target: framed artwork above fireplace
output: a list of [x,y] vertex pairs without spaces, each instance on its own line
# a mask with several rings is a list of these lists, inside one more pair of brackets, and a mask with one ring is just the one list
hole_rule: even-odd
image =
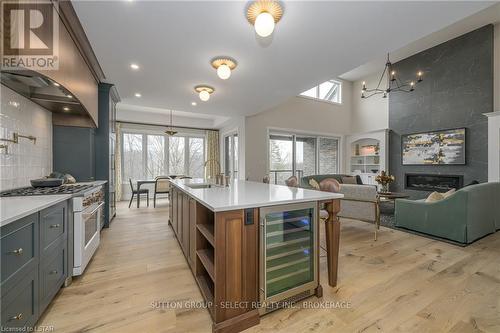
[[459,128],[457,129],[451,129],[428,132],[410,134],[402,135],[402,165],[465,165],[466,161],[465,157],[466,151],[466,128]]

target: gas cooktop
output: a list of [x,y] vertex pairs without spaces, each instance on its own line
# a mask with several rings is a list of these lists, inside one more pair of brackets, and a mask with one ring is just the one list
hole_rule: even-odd
[[69,194],[73,194],[89,189],[93,187],[93,185],[87,184],[76,184],[74,185],[63,185],[55,187],[27,187],[14,189],[0,192],[0,197],[26,196],[43,195]]

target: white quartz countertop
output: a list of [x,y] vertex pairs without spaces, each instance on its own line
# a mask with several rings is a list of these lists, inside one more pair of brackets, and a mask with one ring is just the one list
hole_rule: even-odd
[[211,210],[215,212],[249,208],[306,202],[327,200],[343,198],[343,194],[304,189],[285,186],[240,180],[235,180],[227,187],[222,187],[217,185],[213,185],[209,188],[194,188],[190,186],[209,184],[205,179],[176,179],[171,182],[177,188],[196,199],[201,203]]
[[[71,199],[72,197],[84,195],[85,191],[72,194],[44,195],[30,196],[0,197],[0,227],[27,216],[49,207],[63,201]],[[106,184],[107,181],[94,181],[90,182],[79,182],[76,184],[86,184],[93,185],[94,187]]]
[[63,194],[61,195],[48,195],[28,196],[6,197],[0,198],[0,226],[4,226],[12,222],[32,214],[66,200],[70,199],[73,195],[69,194]]

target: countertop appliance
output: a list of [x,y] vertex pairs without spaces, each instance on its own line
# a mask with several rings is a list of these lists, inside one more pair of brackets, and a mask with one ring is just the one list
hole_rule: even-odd
[[260,274],[259,283],[261,307],[259,311],[263,314],[285,306],[287,302],[293,302],[314,295],[319,283],[319,255],[316,250],[319,243],[319,237],[317,211],[316,202],[289,205],[273,206],[260,209]]

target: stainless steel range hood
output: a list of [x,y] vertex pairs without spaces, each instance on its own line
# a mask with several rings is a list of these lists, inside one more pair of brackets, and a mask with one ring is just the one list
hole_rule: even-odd
[[12,71],[1,71],[1,83],[25,97],[40,105],[50,111],[63,114],[70,115],[86,116],[88,113],[85,108],[74,94],[68,89],[61,84],[37,72],[29,70],[16,70]]

